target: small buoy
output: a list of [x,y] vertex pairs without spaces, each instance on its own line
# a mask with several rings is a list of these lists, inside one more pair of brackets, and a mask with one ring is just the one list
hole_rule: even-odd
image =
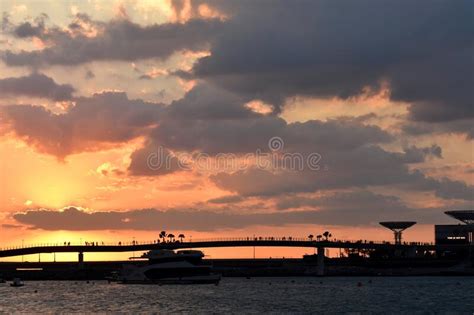
[[358,282],[357,286],[360,287],[362,287],[362,283],[360,282]]
[[37,293],[39,291],[35,290],[34,289],[34,293]]

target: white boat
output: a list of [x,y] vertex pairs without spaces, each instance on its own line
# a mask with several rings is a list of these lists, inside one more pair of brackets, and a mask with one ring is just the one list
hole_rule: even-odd
[[124,265],[121,273],[119,277],[119,282],[130,284],[218,284],[222,276],[212,273],[212,265],[203,264],[202,259],[204,255],[201,251],[191,250],[183,250],[175,252],[170,250],[153,250],[143,255],[142,258],[148,259],[148,264],[143,266],[130,264]]
[[10,286],[15,287],[20,287],[24,286],[24,283],[20,280],[22,279],[16,278],[14,278],[12,284],[11,282]]

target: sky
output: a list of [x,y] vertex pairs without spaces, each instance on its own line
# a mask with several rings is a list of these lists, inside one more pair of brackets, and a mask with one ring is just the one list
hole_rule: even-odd
[[[454,209],[473,209],[474,191],[473,129],[474,117],[474,5],[471,1],[423,0],[416,1],[326,0],[289,2],[282,0],[242,1],[223,0],[103,1],[2,0],[0,4],[2,15],[0,44],[0,247],[28,244],[96,241],[110,243],[155,240],[161,230],[185,234],[187,239],[258,236],[285,236],[304,237],[330,231],[336,239],[391,240],[391,232],[378,225],[378,221],[413,220],[419,223],[405,233],[406,241],[434,241],[434,224],[457,222],[442,213]],[[258,257],[299,257],[308,249],[258,249]],[[210,257],[251,257],[252,248],[205,250]],[[104,259],[104,255],[91,255],[90,259]],[[72,257],[62,253],[64,261]]]

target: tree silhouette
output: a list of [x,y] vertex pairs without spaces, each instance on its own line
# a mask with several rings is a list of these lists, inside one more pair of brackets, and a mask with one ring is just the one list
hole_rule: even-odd
[[174,241],[175,235],[170,233],[170,234],[167,235],[168,239],[169,237],[170,242]]
[[315,235],[310,234],[309,236],[308,234],[308,238],[311,242],[313,240],[314,236]]
[[167,235],[166,231],[161,231],[159,235],[159,236],[163,241],[164,242]]
[[183,242],[183,240],[185,237],[185,235],[183,234],[179,234],[178,237],[180,240],[180,242]]
[[324,235],[326,242],[332,235],[329,233],[331,232],[326,231],[323,233],[323,237]]

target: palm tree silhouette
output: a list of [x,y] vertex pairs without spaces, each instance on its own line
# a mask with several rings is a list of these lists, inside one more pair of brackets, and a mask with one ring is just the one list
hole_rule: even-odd
[[167,236],[170,240],[170,242],[174,241],[175,235],[170,233],[170,234],[167,235]]
[[161,231],[159,235],[159,239],[160,237],[163,241],[164,242],[167,235],[166,231]]
[[326,230],[323,234],[324,238],[325,236],[326,241],[333,235],[329,232],[327,231]]
[[314,236],[315,235],[310,234],[309,236],[308,234],[308,238],[311,242],[313,240]]
[[180,240],[180,242],[183,242],[183,240],[185,237],[185,235],[183,234],[179,234],[178,237]]

